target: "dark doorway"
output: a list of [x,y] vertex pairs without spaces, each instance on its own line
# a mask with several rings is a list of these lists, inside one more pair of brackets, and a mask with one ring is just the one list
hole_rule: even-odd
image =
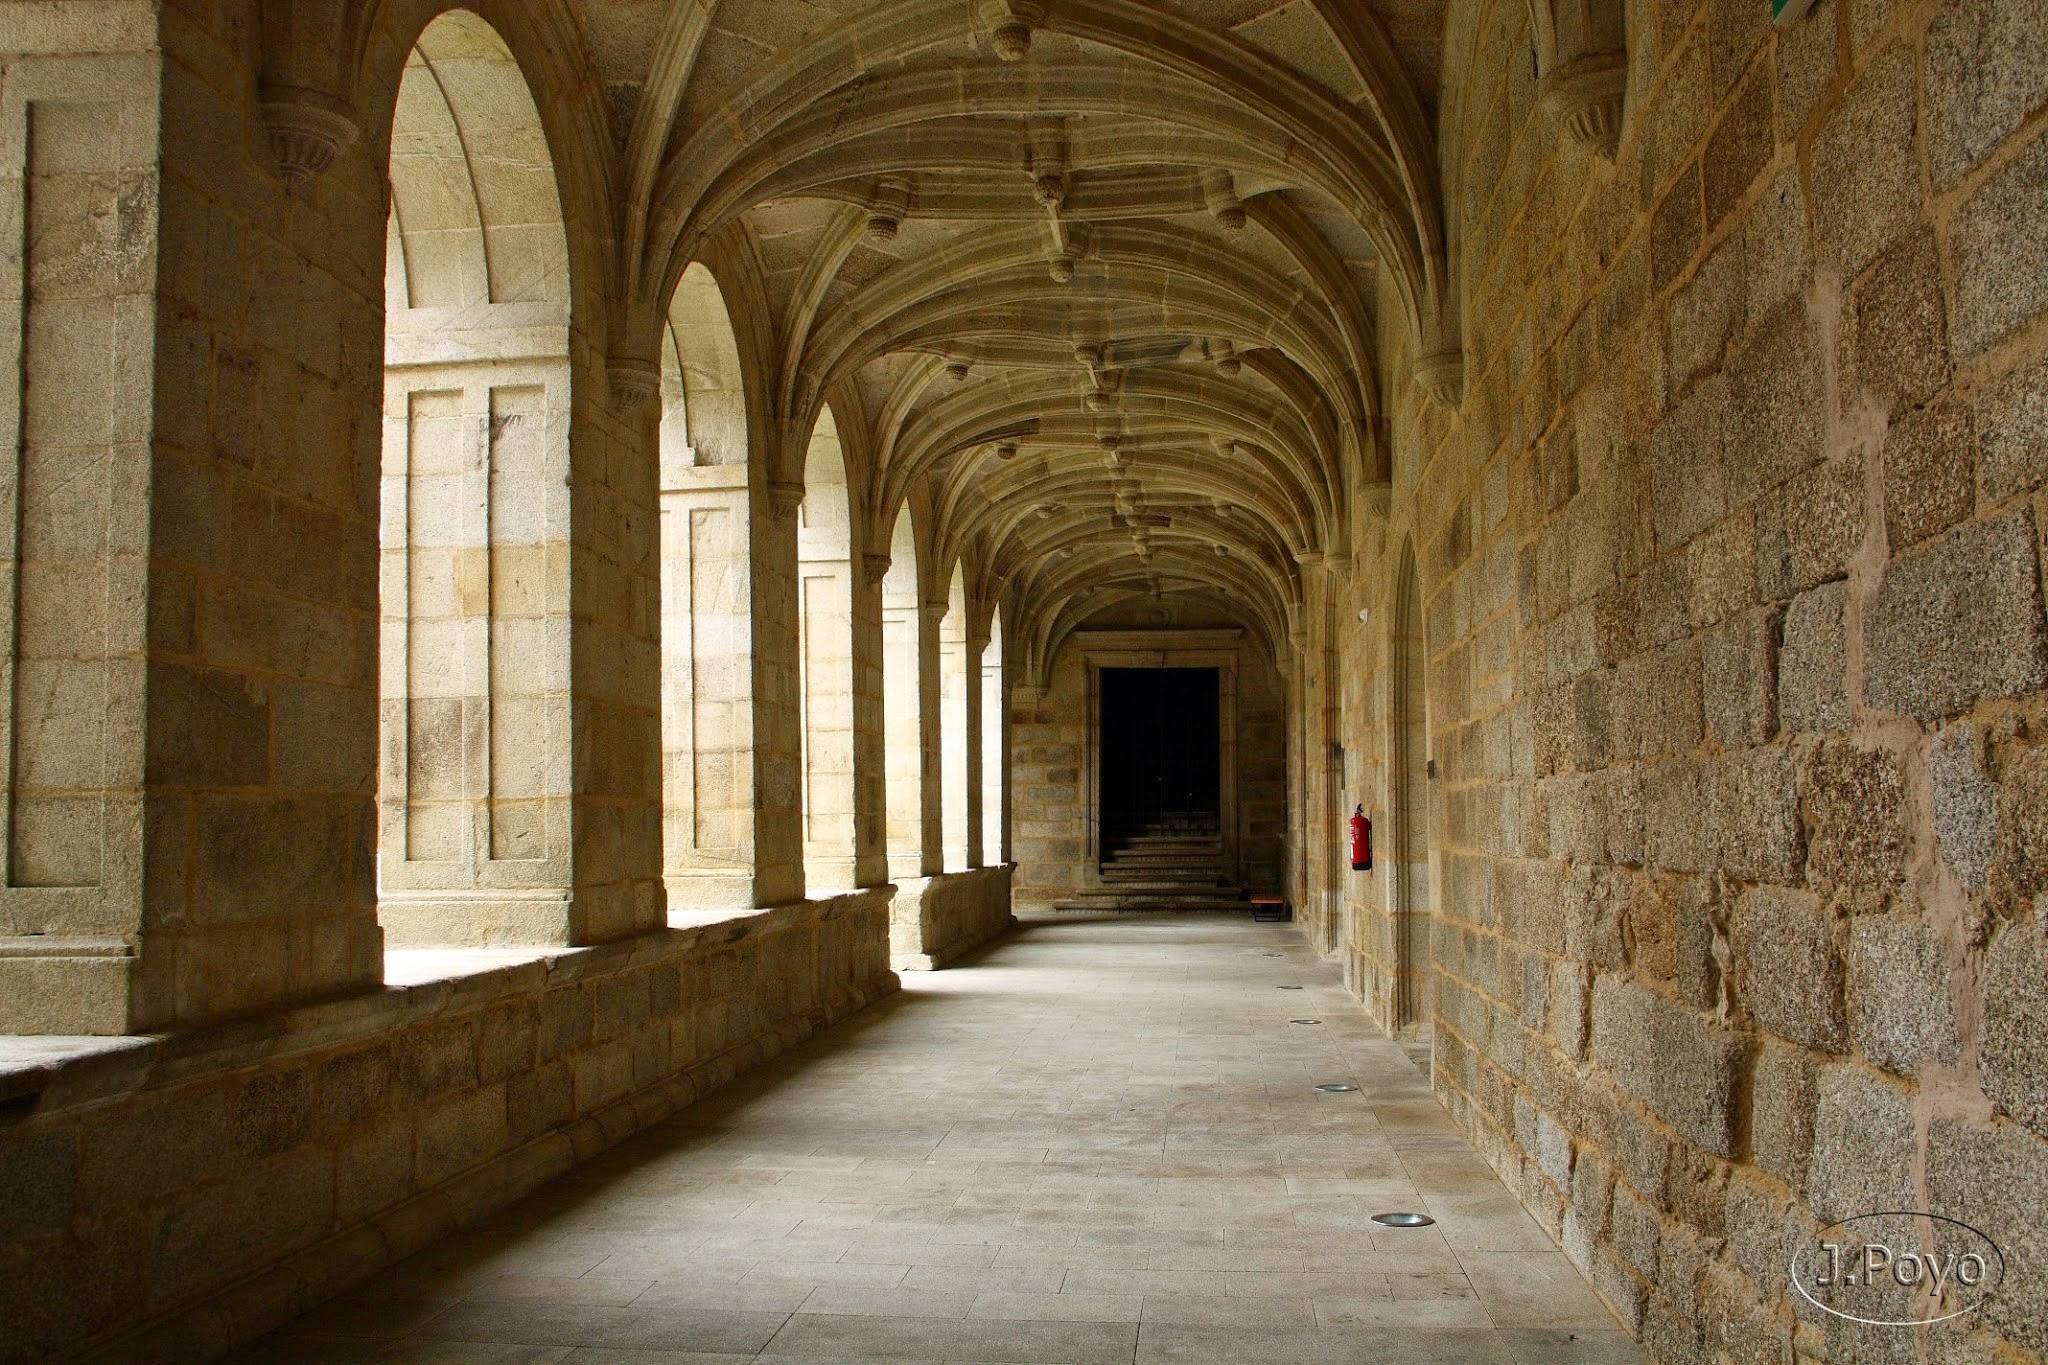
[[1220,812],[1219,670],[1212,668],[1104,668],[1100,680],[1102,846],[1106,853],[1134,838],[1167,827],[1216,830]]

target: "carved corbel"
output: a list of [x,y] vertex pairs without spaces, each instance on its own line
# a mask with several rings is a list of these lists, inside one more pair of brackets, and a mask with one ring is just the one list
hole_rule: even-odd
[[344,101],[311,88],[265,83],[260,92],[260,113],[267,130],[269,146],[276,169],[288,190],[297,190],[330,167],[337,157],[355,142],[361,131],[353,108]]
[[1381,482],[1368,485],[1361,489],[1359,497],[1362,510],[1373,520],[1384,523],[1390,519],[1392,488],[1391,482]]
[[861,555],[860,565],[863,582],[869,588],[878,587],[886,577],[892,563],[891,555],[885,552],[866,551]]
[[618,357],[609,361],[607,368],[608,385],[613,405],[621,414],[634,414],[660,390],[660,374],[658,366],[652,361],[630,357]]
[[1628,54],[1623,0],[1528,0],[1540,73],[1539,103],[1569,137],[1597,155],[1612,158],[1618,145],[1628,80]]
[[803,503],[805,490],[801,481],[770,479],[766,486],[769,510],[775,519],[786,519],[794,517]]
[[1219,225],[1231,232],[1241,231],[1248,224],[1248,214],[1236,191],[1232,174],[1226,170],[1207,170],[1202,173],[1202,187],[1206,206]]
[[912,186],[906,178],[890,176],[883,179],[878,183],[869,205],[869,213],[865,226],[865,233],[869,239],[878,243],[893,241],[899,233],[901,223],[909,214]]
[[1034,30],[1045,25],[1047,7],[1042,0],[992,0],[983,8],[989,27],[990,47],[999,58],[1006,62],[1020,62],[1030,54]]
[[1421,357],[1414,363],[1414,377],[1426,395],[1440,405],[1455,411],[1461,405],[1463,394],[1463,366],[1462,351],[1448,350]]
[[1584,55],[1551,70],[1541,81],[1538,94],[1543,108],[1573,140],[1590,151],[1611,160],[1617,150],[1628,78],[1626,52],[1604,52]]

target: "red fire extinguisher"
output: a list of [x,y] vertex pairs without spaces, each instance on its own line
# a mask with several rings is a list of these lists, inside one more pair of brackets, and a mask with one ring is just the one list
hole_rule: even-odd
[[1351,851],[1351,863],[1353,870],[1370,870],[1372,866],[1371,822],[1359,804],[1349,820]]

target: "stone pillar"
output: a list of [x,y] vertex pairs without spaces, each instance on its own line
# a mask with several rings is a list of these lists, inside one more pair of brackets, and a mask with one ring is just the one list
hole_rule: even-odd
[[0,82],[0,440],[12,467],[0,482],[0,637],[10,642],[0,708],[0,1032],[111,1034],[175,1028],[376,984],[382,971],[372,868],[376,723],[376,510],[374,408],[379,366],[378,303],[359,273],[307,268],[335,248],[317,211],[292,210],[268,169],[219,150],[249,141],[250,97],[189,80],[164,83],[156,13],[146,4],[110,3],[85,8],[31,7],[8,15]]
[[779,466],[774,460],[753,462],[758,486],[753,501],[751,695],[754,787],[753,834],[754,857],[753,903],[759,907],[802,901],[805,889],[801,783],[803,779],[802,731],[803,723],[799,671],[798,555],[795,513],[801,500],[801,485],[766,482],[762,471]]
[[964,727],[964,765],[962,798],[964,831],[964,867],[981,868],[989,862],[984,844],[984,761],[983,728],[987,721],[984,711],[984,693],[982,659],[989,643],[985,626],[978,634],[970,632],[965,642],[960,670]]
[[851,612],[854,839],[854,881],[861,888],[889,883],[889,803],[886,662],[887,654],[882,585],[888,569],[887,556],[863,551],[856,541]]
[[981,655],[980,684],[981,775],[978,787],[983,797],[979,827],[982,833],[982,857],[985,865],[1000,865],[1010,860],[1008,797],[1008,680],[1002,656],[1003,642],[994,638]]
[[939,722],[939,626],[946,618],[945,602],[919,602],[917,614],[918,819],[923,828],[923,855],[918,864],[918,876],[933,877],[946,870],[945,809],[940,803],[942,796],[940,756],[943,748],[944,731]]

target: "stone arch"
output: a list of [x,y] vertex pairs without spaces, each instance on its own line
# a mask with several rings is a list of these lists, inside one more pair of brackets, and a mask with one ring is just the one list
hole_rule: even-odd
[[834,412],[829,405],[822,410],[808,443],[798,527],[799,687],[802,699],[804,863],[808,892],[849,889],[855,885],[855,775],[852,532],[846,457]]
[[569,620],[570,292],[565,220],[538,109],[519,64],[495,29],[474,12],[456,8],[425,25],[404,66],[393,111],[386,286],[381,594],[379,887],[382,918],[390,945],[558,943],[570,940],[571,719],[568,652],[546,644]]
[[1390,676],[1390,750],[1388,811],[1392,814],[1390,876],[1387,880],[1393,943],[1393,1025],[1404,1032],[1426,1036],[1432,1014],[1431,977],[1434,900],[1430,864],[1432,767],[1429,755],[1426,636],[1420,580],[1412,538],[1404,544],[1397,571],[1387,653]]
[[755,841],[751,687],[752,611],[751,514],[747,399],[739,345],[721,283],[706,265],[693,262],[681,277],[663,320],[661,343],[660,528],[664,878],[673,917],[703,911],[727,911],[752,905]]

